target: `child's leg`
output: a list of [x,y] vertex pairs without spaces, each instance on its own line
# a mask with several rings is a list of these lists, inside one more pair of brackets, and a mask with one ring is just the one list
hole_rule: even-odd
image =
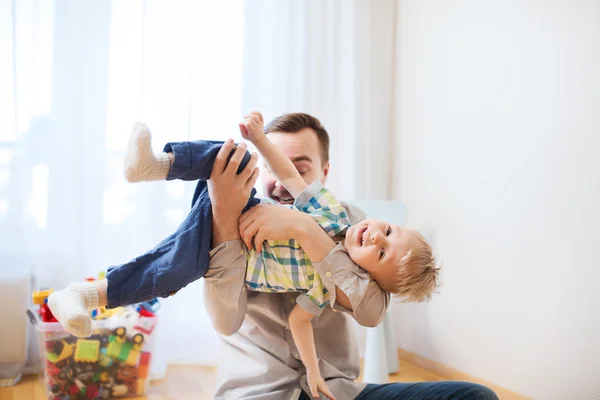
[[[206,181],[199,181],[194,196],[193,207],[184,221],[175,232],[149,252],[132,260],[125,264],[109,269],[106,279],[96,282],[75,284],[52,294],[49,299],[49,305],[54,315],[70,333],[76,336],[84,337],[91,335],[91,319],[87,311],[100,306],[116,307],[144,302],[157,297],[169,297],[189,283],[202,277],[207,271],[210,261],[209,257],[212,229],[212,209]],[[259,203],[255,196],[256,192],[253,188],[245,210]],[[241,165],[245,166],[247,162],[243,161]]]
[[[202,141],[171,142],[166,144],[163,151],[173,158],[171,169],[166,179],[169,180],[177,179],[189,181],[202,180],[208,180],[211,174],[213,165],[217,155],[224,143],[223,141],[218,141],[200,140]],[[237,171],[238,175],[250,159],[250,154],[247,150]],[[235,148],[230,152],[229,159],[234,154]]]
[[[136,258],[125,264],[109,269],[106,276],[107,280],[107,306],[112,308],[120,306],[148,301],[156,297],[167,297],[172,295],[182,288],[205,275],[210,263],[209,253],[211,249],[212,221],[212,209],[206,181],[199,181],[197,187],[191,211],[175,232],[147,253]],[[246,205],[246,209],[258,204],[259,200],[255,197],[256,191],[252,189],[251,196]]]
[[98,281],[77,283],[73,284],[62,290],[52,293],[48,299],[48,304],[53,314],[68,332],[77,337],[87,337],[91,335],[92,331],[92,322],[89,313],[89,311],[98,307],[107,305],[107,283],[106,278]]
[[124,162],[124,174],[127,181],[132,182],[162,180],[166,179],[171,167],[172,159],[169,155],[164,152],[155,155],[152,150],[151,143],[151,133],[147,126],[141,123],[136,123],[133,128],[129,141],[126,156]]
[[[151,134],[149,128],[141,123],[136,123],[130,138],[124,165],[124,172],[126,179],[130,182],[179,179],[188,181],[201,180],[208,180],[212,171],[212,167],[218,153],[224,142],[203,140],[199,141],[177,142],[167,143],[161,153],[154,155],[151,146]],[[246,152],[237,172],[240,173],[250,158],[250,153]]]
[[[187,217],[174,233],[148,252],[124,264],[109,268],[102,285],[95,285],[96,282],[75,284],[52,294],[49,299],[49,305],[53,313],[66,330],[76,336],[85,337],[91,335],[91,320],[88,310],[104,305],[111,308],[144,302],[157,297],[168,297],[191,282],[203,276],[208,268],[212,225],[212,214],[208,190],[204,189],[200,194]],[[206,181],[200,181],[199,185],[207,186]]]
[[[212,225],[212,212],[207,188],[200,193],[187,217],[174,233],[146,253],[124,264],[109,268],[102,285],[88,282],[74,284],[60,291],[51,294],[48,301],[50,308],[55,316],[67,331],[78,337],[85,337],[91,334],[91,318],[88,311],[102,304],[111,308],[144,302],[157,297],[169,297],[189,283],[202,277],[208,268]],[[199,185],[207,186],[206,181],[199,181]]]
[[[156,297],[169,297],[189,283],[202,277],[208,268],[212,225],[212,212],[208,191],[204,190],[195,202],[189,214],[176,231],[148,252],[124,264],[109,269],[106,276],[108,282],[107,291],[107,301],[110,308],[143,302]],[[200,180],[199,184],[206,186],[206,182]]]

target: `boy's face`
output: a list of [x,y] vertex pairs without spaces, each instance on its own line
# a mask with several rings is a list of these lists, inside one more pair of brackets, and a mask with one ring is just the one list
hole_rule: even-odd
[[382,221],[370,219],[366,219],[348,229],[344,241],[344,246],[354,262],[371,274],[376,281],[391,279],[404,256],[412,249],[419,245],[419,241],[413,230],[395,225]]
[[[268,133],[268,138],[277,146],[281,149],[286,156],[292,161],[306,183],[310,184],[319,179],[324,185],[327,178],[329,167],[329,161],[323,165],[321,157],[321,148],[316,134],[310,127],[293,133],[275,132]],[[264,194],[279,203],[284,204],[293,204],[294,200],[287,190],[283,187],[270,170],[263,159],[260,175]]]

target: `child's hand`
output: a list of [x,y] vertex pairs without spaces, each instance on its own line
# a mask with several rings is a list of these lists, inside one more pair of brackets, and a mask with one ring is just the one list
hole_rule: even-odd
[[239,124],[240,131],[244,139],[248,140],[253,143],[254,143],[260,140],[265,136],[263,131],[264,125],[264,121],[262,116],[260,112],[255,111],[250,114],[245,116],[244,121]]
[[318,399],[320,396],[319,392],[326,396],[329,400],[336,400],[335,396],[331,392],[326,384],[324,379],[320,375],[320,373],[314,373],[308,370],[307,371],[307,379],[311,394],[314,398]]

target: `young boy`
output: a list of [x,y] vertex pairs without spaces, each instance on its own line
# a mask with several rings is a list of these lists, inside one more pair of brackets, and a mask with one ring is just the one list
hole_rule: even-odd
[[[293,164],[263,133],[263,119],[259,113],[251,113],[240,126],[242,136],[256,146],[277,178],[296,200],[294,206],[304,212],[309,213],[329,235],[340,240],[353,260],[372,275],[383,290],[400,295],[411,301],[421,301],[430,297],[436,285],[437,271],[430,247],[420,235],[414,231],[378,221],[368,220],[351,227],[345,211],[337,199],[318,182],[309,185],[303,180]],[[69,332],[77,336],[88,336],[91,332],[91,321],[86,311],[103,304],[111,307],[143,301],[153,297],[170,295],[188,283],[202,276],[206,271],[210,241],[211,214],[206,185],[201,182],[196,191],[191,212],[177,232],[148,253],[122,266],[110,269],[105,280],[89,283],[75,284],[50,296],[49,304],[53,312]],[[250,250],[246,278],[247,287],[252,290],[272,292],[302,292],[289,318],[291,332],[307,370],[308,383],[313,396],[318,397],[319,390],[329,398],[334,398],[320,375],[310,320],[329,304],[329,295],[299,245],[294,240],[284,242],[256,243],[258,250]],[[165,151],[156,157],[152,154],[149,133],[144,126],[138,126],[130,141],[126,172],[129,181],[164,179],[208,180],[216,154],[222,142],[190,142],[167,144]],[[246,163],[255,164],[255,159],[246,154],[237,172],[255,176],[254,168],[243,168]],[[253,193],[245,210],[258,203]]]

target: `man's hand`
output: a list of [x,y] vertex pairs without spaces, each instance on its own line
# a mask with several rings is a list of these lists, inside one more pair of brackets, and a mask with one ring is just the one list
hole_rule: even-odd
[[324,380],[318,372],[314,372],[307,370],[307,382],[311,392],[312,397],[317,399],[320,397],[319,392],[326,396],[329,400],[336,400],[336,399],[331,392]]
[[239,124],[240,131],[244,139],[248,140],[253,143],[255,143],[259,141],[265,137],[264,130],[264,122],[262,114],[259,112],[255,111],[250,114],[245,116],[243,122]]
[[224,241],[240,239],[238,228],[238,220],[244,207],[247,203],[252,189],[258,177],[259,172],[256,166],[258,158],[257,154],[253,153],[249,162],[239,175],[236,173],[248,147],[244,144],[239,145],[227,163],[228,156],[234,148],[233,139],[228,139],[220,150],[215,160],[208,186],[210,199],[212,204],[213,224],[212,242],[213,248]]
[[297,233],[296,229],[304,224],[315,224],[311,217],[302,212],[285,207],[265,204],[261,204],[254,207],[242,215],[239,220],[239,232],[243,241],[249,249],[256,247],[257,252],[261,252],[264,240],[272,240],[283,241],[295,238]]

